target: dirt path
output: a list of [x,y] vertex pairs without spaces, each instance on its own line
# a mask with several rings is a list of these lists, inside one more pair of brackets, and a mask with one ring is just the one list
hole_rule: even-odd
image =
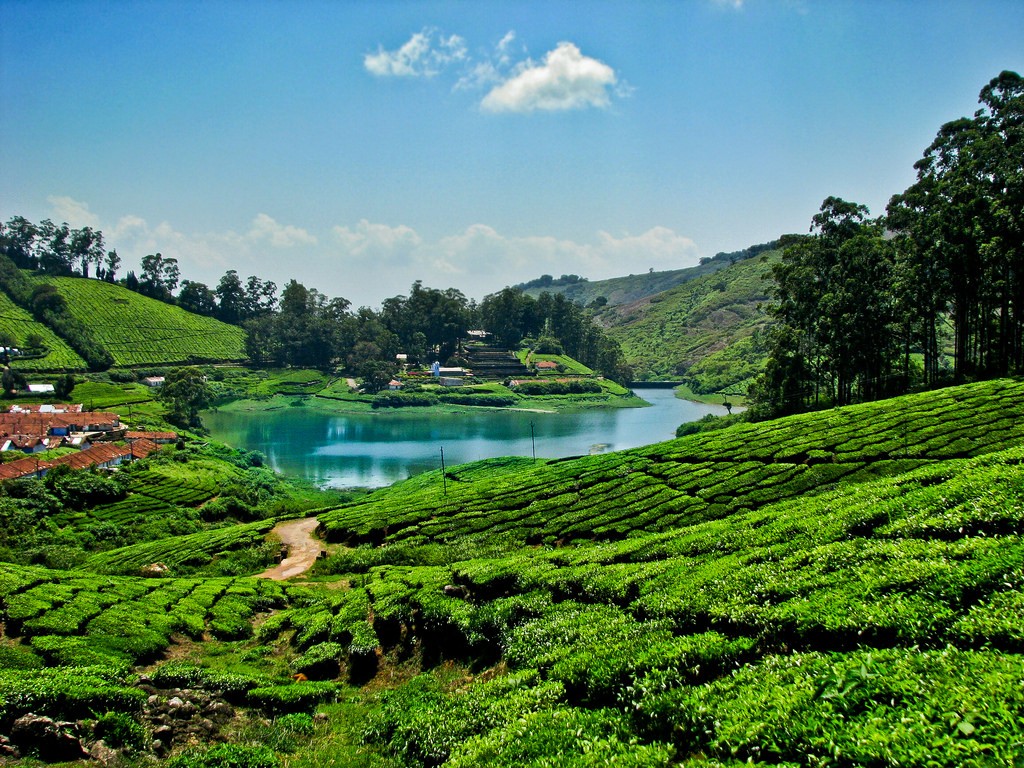
[[274,580],[285,580],[304,573],[312,567],[323,548],[323,542],[311,536],[318,524],[317,518],[312,517],[280,523],[270,532],[278,538],[287,548],[288,555],[280,564],[257,575],[257,578],[266,578]]

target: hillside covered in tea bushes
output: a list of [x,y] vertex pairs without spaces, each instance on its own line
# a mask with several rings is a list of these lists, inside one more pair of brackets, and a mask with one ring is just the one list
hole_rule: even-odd
[[[196,577],[264,535],[264,520],[220,527],[98,551],[63,571],[15,562],[0,564],[0,734],[29,712],[78,721],[94,740],[103,734],[129,763],[153,754],[178,766],[231,765],[496,766],[548,765],[719,766],[980,766],[1020,764],[1024,747],[1024,382],[998,380],[754,424],[740,424],[622,453],[549,461],[508,458],[434,471],[314,513],[331,551],[309,578],[278,584],[239,575]],[[216,479],[197,465],[192,492],[152,491],[164,503],[195,504]],[[176,696],[198,708],[193,720],[167,720],[162,706]],[[163,578],[138,577],[140,564],[159,558],[169,567]],[[143,478],[155,490],[168,471],[158,463]],[[187,747],[196,727],[203,731],[210,749]],[[83,522],[123,501],[82,510]]]

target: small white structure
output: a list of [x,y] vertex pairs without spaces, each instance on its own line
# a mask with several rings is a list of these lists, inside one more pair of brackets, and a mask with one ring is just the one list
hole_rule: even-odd
[[31,383],[27,385],[27,390],[32,394],[54,394],[55,392],[54,384],[44,383]]
[[148,387],[157,388],[163,386],[165,382],[165,377],[159,376],[150,376],[142,379],[141,383]]

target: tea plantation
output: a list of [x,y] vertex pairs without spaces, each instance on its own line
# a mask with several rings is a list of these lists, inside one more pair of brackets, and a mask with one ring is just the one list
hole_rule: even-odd
[[245,333],[241,328],[195,314],[103,281],[71,278],[33,277],[33,282],[52,284],[65,299],[69,313],[89,328],[98,343],[109,352],[117,366],[159,365],[207,361],[240,361],[245,359]]
[[[758,424],[741,424],[617,454],[539,462],[513,458],[452,467],[444,481],[436,471],[316,513],[332,551],[302,583],[281,583],[199,570],[260,542],[276,514],[269,500],[251,522],[223,511],[181,536],[145,536],[125,547],[88,547],[73,568],[58,570],[24,562],[0,563],[0,733],[11,733],[28,712],[78,722],[84,744],[113,741],[126,765],[165,758],[174,766],[352,765],[375,766],[741,766],[1020,766],[1024,760],[1024,382],[1004,379]],[[248,466],[217,470],[210,457],[192,456],[188,483],[172,483],[174,460],[138,473],[136,491],[60,520],[68,533],[104,520],[131,521],[134,502],[142,518],[215,504],[218,487],[255,481]],[[217,701],[233,715],[197,714],[211,723],[205,748],[161,707],[174,698],[211,714]],[[170,568],[162,578],[140,578],[139,567],[160,560]]]

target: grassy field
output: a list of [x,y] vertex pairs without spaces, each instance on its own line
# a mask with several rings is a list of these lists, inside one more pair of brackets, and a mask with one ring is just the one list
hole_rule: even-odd
[[[187,687],[230,702],[236,715],[220,724],[205,765],[265,765],[462,766],[894,766],[1014,766],[1024,761],[1024,441],[1024,382],[1004,379],[710,432],[630,451],[566,460],[495,459],[433,472],[317,512],[331,553],[304,582],[281,585],[232,576],[143,578],[95,573],[115,562],[124,574],[157,557],[186,568],[190,557],[211,565],[259,542],[268,518],[102,551],[68,571],[20,563],[0,564],[0,733],[27,711],[83,720],[85,730],[119,713],[147,733],[157,725],[135,675],[143,671],[164,701]],[[219,471],[209,457],[193,456],[187,482],[173,459],[139,474],[154,503],[202,512],[208,494],[252,475],[243,462]],[[82,511],[82,520],[128,512],[122,499]],[[147,746],[127,758],[147,760]]]
[[186,312],[181,308],[152,299],[103,281],[72,278],[32,277],[33,281],[53,284],[65,299],[70,312],[91,329],[98,342],[112,354],[117,366],[126,366],[183,363],[197,361],[245,360],[245,332],[240,328]]

